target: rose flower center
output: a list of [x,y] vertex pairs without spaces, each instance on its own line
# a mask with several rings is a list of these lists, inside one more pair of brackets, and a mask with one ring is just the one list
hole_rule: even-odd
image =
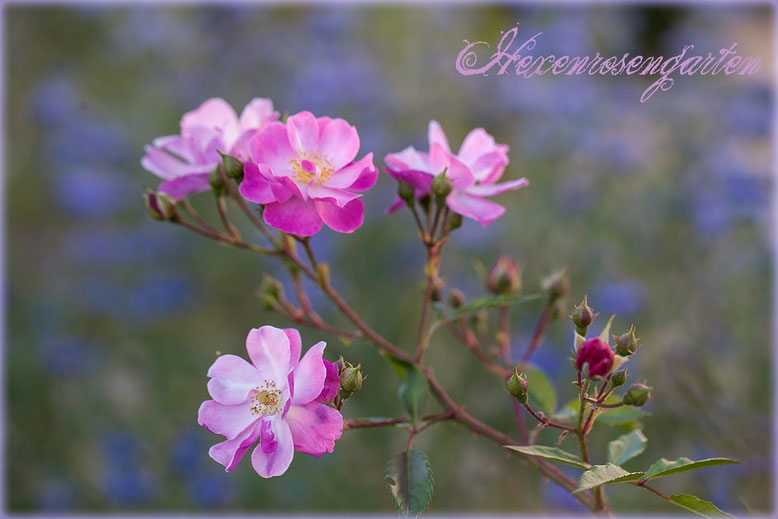
[[292,179],[301,182],[308,184],[312,183],[317,184],[321,184],[330,178],[334,171],[330,161],[327,157],[322,156],[318,153],[308,152],[303,152],[297,158],[291,159],[289,163],[293,173]]
[[282,407],[282,391],[276,388],[275,382],[271,382],[265,381],[264,386],[255,388],[250,398],[251,402],[251,412],[255,415],[273,415],[279,413]]

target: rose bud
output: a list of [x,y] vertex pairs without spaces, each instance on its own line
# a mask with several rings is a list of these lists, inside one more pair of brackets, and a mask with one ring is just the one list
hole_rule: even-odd
[[460,214],[451,212],[450,215],[449,226],[449,230],[452,231],[457,229],[461,226],[463,222],[463,218]]
[[631,385],[628,391],[623,398],[623,404],[639,407],[645,404],[649,400],[651,395],[650,393],[653,388],[639,383]]
[[506,255],[502,255],[498,259],[488,273],[486,282],[487,288],[490,292],[497,295],[504,294],[513,294],[518,292],[521,288],[521,270],[511,258]]
[[609,373],[613,365],[615,355],[608,344],[598,338],[592,338],[581,344],[576,353],[576,367],[578,371],[582,371],[584,364],[588,364],[588,376],[592,377],[599,376],[604,376]]
[[519,375],[517,370],[515,367],[512,375],[508,380],[505,386],[506,390],[520,403],[526,403],[528,399],[528,382],[523,374]]
[[400,180],[398,184],[398,196],[409,205],[413,206],[415,199],[415,189],[413,185],[405,181]]
[[625,383],[627,376],[626,369],[622,370],[616,371],[611,375],[611,382],[614,388],[622,385]]
[[628,332],[616,338],[616,350],[619,355],[624,356],[628,356],[634,354],[636,351],[638,346],[637,341],[639,340],[635,336],[635,328],[633,324]]
[[453,185],[450,179],[446,175],[445,169],[443,172],[433,178],[430,187],[431,192],[435,195],[437,201],[440,203],[453,191]]
[[585,336],[588,328],[591,325],[598,313],[594,313],[593,309],[588,306],[587,301],[587,296],[584,296],[582,303],[574,308],[574,312],[569,317],[576,326],[576,330],[580,335]]
[[466,303],[466,298],[464,294],[460,290],[456,289],[452,289],[449,293],[448,303],[451,307],[456,309],[461,307]]
[[176,205],[176,201],[164,193],[159,193],[152,191],[147,191],[144,195],[144,202],[149,213],[155,220],[164,221],[172,220],[177,215]]
[[546,277],[542,282],[542,288],[546,293],[550,304],[565,296],[569,290],[569,281],[568,281],[566,269],[564,269],[553,273]]
[[218,152],[222,158],[222,169],[226,177],[236,179],[243,177],[244,170],[243,163],[237,158],[230,155]]
[[350,364],[348,366],[343,368],[340,374],[340,383],[341,395],[344,399],[350,397],[352,393],[358,391],[361,387],[363,380],[363,376],[360,370],[361,364],[360,364],[355,367]]

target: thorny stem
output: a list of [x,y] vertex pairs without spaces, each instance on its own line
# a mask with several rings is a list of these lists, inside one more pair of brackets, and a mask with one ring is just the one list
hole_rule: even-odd
[[538,421],[545,426],[549,426],[571,432],[576,432],[577,429],[573,427],[567,426],[553,422],[544,416],[540,415],[535,411],[531,407],[528,403],[524,403],[523,405],[526,410]]

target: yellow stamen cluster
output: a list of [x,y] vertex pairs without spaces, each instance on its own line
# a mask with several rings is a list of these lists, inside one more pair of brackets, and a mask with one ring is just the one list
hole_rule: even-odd
[[272,415],[280,412],[282,391],[277,389],[275,381],[265,381],[264,385],[256,387],[250,398],[252,404],[251,411],[253,415]]
[[292,177],[293,180],[302,182],[307,184],[314,180],[315,176],[315,172],[309,172],[304,170],[301,164],[303,160],[308,160],[316,165],[320,171],[319,177],[316,180],[315,184],[322,184],[332,176],[334,169],[329,159],[317,152],[306,151],[299,154],[299,156],[289,161],[290,167],[294,173]]

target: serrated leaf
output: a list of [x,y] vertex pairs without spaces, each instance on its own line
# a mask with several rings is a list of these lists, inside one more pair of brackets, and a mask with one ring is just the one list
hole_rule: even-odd
[[696,461],[683,457],[675,460],[668,460],[663,458],[656,462],[646,471],[645,478],[646,480],[675,474],[681,472],[700,469],[708,467],[736,463],[740,463],[739,461],[728,458],[713,458]]
[[416,449],[402,452],[391,459],[387,465],[385,477],[394,504],[398,512],[405,517],[411,516],[416,517],[429,505],[433,490],[433,483],[431,467],[425,455]]
[[592,466],[585,462],[575,455],[556,447],[542,446],[519,446],[507,445],[506,448],[525,454],[533,456],[538,456],[587,469]]
[[540,299],[542,295],[536,294],[530,295],[509,295],[485,296],[474,299],[446,316],[441,307],[441,315],[430,327],[428,333],[432,333],[441,325],[447,322],[475,313],[497,307],[509,305],[516,305]]
[[644,476],[644,472],[629,472],[614,464],[609,463],[605,465],[595,465],[581,475],[578,488],[573,492],[575,493],[590,489],[605,484],[619,483],[635,481],[639,480]]
[[686,494],[677,494],[669,497],[670,502],[678,506],[701,516],[709,518],[726,517],[730,517],[735,518],[732,515],[722,511],[710,502],[700,499],[695,496]]
[[627,461],[644,452],[647,445],[647,439],[641,430],[634,430],[622,436],[608,444],[608,462],[617,465],[621,465]]
[[604,341],[607,344],[609,344],[609,336],[612,323],[616,315],[612,315],[608,321],[606,325],[601,332],[599,336],[600,340]]
[[549,416],[553,414],[556,409],[557,403],[557,398],[555,389],[551,382],[545,374],[536,368],[527,368],[525,373],[528,384],[528,393],[530,405],[545,412]]

